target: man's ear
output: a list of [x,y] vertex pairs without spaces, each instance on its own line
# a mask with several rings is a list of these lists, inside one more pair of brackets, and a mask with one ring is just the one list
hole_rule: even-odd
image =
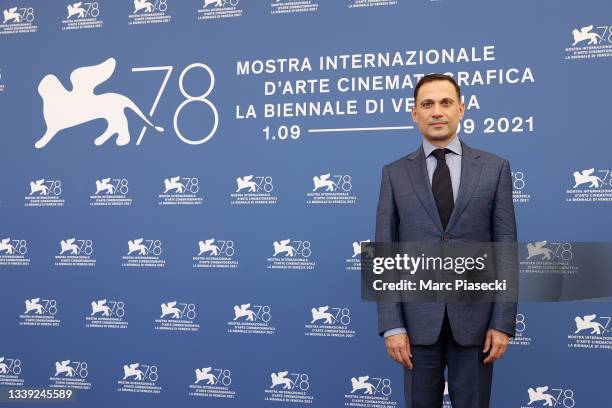
[[411,109],[411,115],[412,119],[416,124],[416,106],[413,106]]

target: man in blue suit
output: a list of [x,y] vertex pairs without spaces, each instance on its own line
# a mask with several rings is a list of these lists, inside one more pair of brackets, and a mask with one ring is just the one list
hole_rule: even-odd
[[[423,135],[422,146],[405,157],[383,167],[376,223],[376,242],[425,242],[438,241],[485,242],[516,242],[516,226],[512,195],[511,171],[507,160],[487,152],[471,148],[458,138],[456,131],[466,109],[461,101],[459,86],[451,76],[432,74],[423,77],[414,89],[414,106],[411,116]],[[507,302],[489,303],[388,303],[378,302],[379,333],[383,336],[389,356],[404,367],[406,408],[441,408],[445,385],[444,372],[448,366],[448,390],[453,408],[484,408],[489,406],[494,361],[502,357],[508,346],[509,338],[515,334],[516,303]]]

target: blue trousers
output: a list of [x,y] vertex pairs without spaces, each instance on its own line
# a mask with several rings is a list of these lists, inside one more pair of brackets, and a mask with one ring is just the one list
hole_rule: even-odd
[[445,384],[444,371],[448,366],[448,391],[453,408],[489,408],[493,368],[493,362],[486,365],[482,363],[487,354],[481,353],[484,346],[474,347],[465,347],[460,345],[454,340],[446,311],[440,335],[435,343],[431,345],[425,345],[411,346],[413,370],[404,369],[404,384],[406,408],[437,408],[442,407]]

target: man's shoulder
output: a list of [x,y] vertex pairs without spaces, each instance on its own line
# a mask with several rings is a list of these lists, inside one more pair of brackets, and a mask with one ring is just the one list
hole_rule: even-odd
[[420,149],[421,152],[423,147],[419,146],[416,150],[401,157],[391,162],[384,165],[383,167],[387,169],[389,171],[393,171],[398,169],[403,168],[406,162],[413,159],[418,155]]
[[395,169],[402,166],[407,161],[410,156],[410,154],[402,157],[384,165],[387,169]]
[[[462,141],[463,149],[464,150],[463,154],[470,154],[474,157],[478,157],[485,163],[493,165],[502,166],[508,160],[501,156],[484,150],[471,147]],[[415,159],[422,150],[422,146],[419,146],[417,149],[383,166],[388,172],[393,172],[399,169],[403,169],[406,163],[407,162]]]
[[480,149],[475,148],[468,146],[464,143],[464,147],[471,151],[474,156],[480,156],[480,158],[486,162],[501,165],[508,160],[496,154]]

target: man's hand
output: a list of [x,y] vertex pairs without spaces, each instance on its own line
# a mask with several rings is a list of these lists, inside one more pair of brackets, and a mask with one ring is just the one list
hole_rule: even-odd
[[412,369],[413,365],[411,359],[412,356],[410,346],[409,338],[407,334],[402,333],[390,336],[389,336],[384,339],[386,348],[388,353],[391,358],[402,365],[408,369]]
[[490,363],[501,358],[507,349],[509,342],[509,336],[505,333],[492,329],[488,329],[486,333],[485,343],[483,353],[489,352],[489,354],[483,361],[484,365]]

